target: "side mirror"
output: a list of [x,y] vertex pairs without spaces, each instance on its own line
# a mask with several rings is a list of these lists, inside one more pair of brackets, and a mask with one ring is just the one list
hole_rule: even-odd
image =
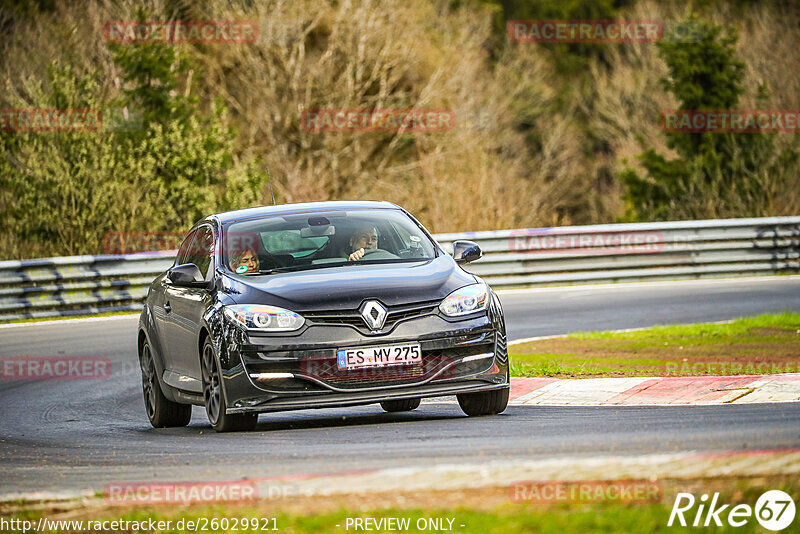
[[208,285],[199,269],[194,263],[189,263],[176,266],[169,270],[168,274],[168,278],[175,286],[190,287],[202,287]]
[[453,259],[459,264],[468,263],[480,259],[483,255],[480,246],[475,242],[463,240],[453,242]]

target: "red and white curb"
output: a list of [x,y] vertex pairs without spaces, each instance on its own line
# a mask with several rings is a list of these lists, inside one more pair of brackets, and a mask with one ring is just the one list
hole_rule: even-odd
[[643,480],[708,478],[730,476],[800,475],[800,449],[795,449],[773,450],[708,452],[689,452],[627,456],[564,457],[526,460],[497,460],[474,464],[443,464],[432,466],[394,468],[295,477],[271,477],[250,479],[259,487],[259,496],[308,496],[344,494],[366,494],[423,490],[450,490],[508,486],[519,480],[610,480],[633,479]]
[[796,373],[764,375],[610,378],[578,379],[531,378],[511,377],[510,404],[523,406],[542,405],[557,406],[586,405],[707,405],[787,402],[800,401],[800,374]]
[[[193,486],[204,485],[245,484],[255,488],[254,497],[263,500],[286,498],[355,494],[367,495],[392,494],[425,490],[452,490],[497,487],[508,487],[518,481],[531,480],[536,481],[673,480],[739,476],[800,475],[800,449],[781,449],[776,450],[666,453],[625,456],[583,456],[519,460],[496,460],[473,464],[442,464],[434,466],[423,466],[254,478],[232,481],[185,482]],[[95,502],[117,505],[141,505],[137,497],[112,499],[107,495],[98,498],[93,490],[77,491],[0,494],[0,502],[60,501],[78,499],[84,504]],[[153,482],[156,487],[165,483]],[[139,482],[134,485],[148,484]]]

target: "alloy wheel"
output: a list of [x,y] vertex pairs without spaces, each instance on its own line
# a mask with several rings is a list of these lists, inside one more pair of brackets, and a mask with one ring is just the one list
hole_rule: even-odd
[[155,418],[156,406],[156,394],[154,381],[156,380],[155,366],[149,346],[146,342],[142,350],[141,364],[142,376],[142,382],[145,405],[147,413],[151,421]]
[[212,347],[208,344],[204,347],[203,356],[203,394],[208,417],[212,424],[216,424],[219,418],[221,406],[221,392],[220,379],[216,359]]

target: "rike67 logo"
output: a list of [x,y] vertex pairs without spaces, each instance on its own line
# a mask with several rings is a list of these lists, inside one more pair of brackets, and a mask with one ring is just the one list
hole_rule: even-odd
[[[763,528],[773,531],[780,531],[791,525],[795,517],[796,511],[795,503],[791,496],[780,490],[771,490],[761,494],[754,507],[746,504],[739,504],[733,507],[729,504],[719,505],[719,493],[714,493],[713,498],[708,502],[709,495],[705,494],[701,495],[699,502],[691,493],[678,493],[671,512],[667,526],[673,526],[676,520],[680,526],[688,526],[688,520],[695,527],[701,526],[706,527],[713,525],[722,527],[724,522],[733,527],[742,527],[754,517]],[[692,513],[696,503],[698,505],[696,511]]]

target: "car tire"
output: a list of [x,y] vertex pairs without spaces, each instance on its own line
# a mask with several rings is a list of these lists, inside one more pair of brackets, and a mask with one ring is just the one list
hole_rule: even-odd
[[233,414],[227,413],[227,406],[222,386],[218,363],[213,345],[209,339],[205,340],[201,356],[201,363],[203,395],[206,412],[213,429],[218,432],[245,431],[252,430],[256,427],[258,419],[258,413]]
[[475,416],[492,415],[500,413],[504,411],[508,404],[510,388],[506,388],[477,393],[458,394],[457,399],[462,411],[469,416]]
[[394,412],[402,412],[414,410],[420,405],[422,399],[407,399],[384,401],[380,403],[381,407],[387,412],[393,413]]
[[140,357],[140,365],[142,373],[142,384],[145,407],[151,425],[155,428],[180,427],[188,425],[191,419],[192,406],[188,404],[182,404],[171,401],[165,397],[159,381],[149,342],[145,340],[142,346]]

